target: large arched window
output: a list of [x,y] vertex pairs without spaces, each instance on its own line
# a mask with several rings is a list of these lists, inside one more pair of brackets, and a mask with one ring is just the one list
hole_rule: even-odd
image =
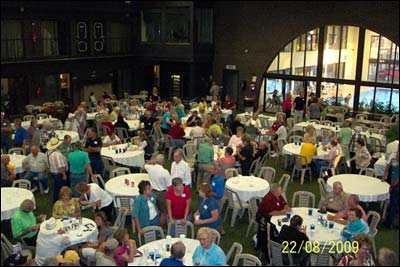
[[302,34],[284,46],[278,53],[265,72],[260,94],[260,103],[265,111],[275,107],[270,102],[274,89],[278,91],[281,103],[289,91],[295,96],[301,91],[305,91],[308,96],[312,91],[320,97],[324,106],[331,105],[347,105],[350,111],[358,112],[365,111],[376,113],[399,113],[399,46],[380,34],[360,27],[337,25],[331,25],[314,29]]

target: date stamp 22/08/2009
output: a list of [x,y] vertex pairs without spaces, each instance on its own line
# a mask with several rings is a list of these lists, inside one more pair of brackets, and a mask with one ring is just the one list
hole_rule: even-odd
[[355,241],[352,242],[348,241],[343,241],[327,241],[322,244],[318,241],[304,241],[299,244],[295,241],[283,241],[282,244],[283,246],[282,253],[289,254],[300,254],[303,248],[307,254],[318,254],[323,253],[327,249],[329,254],[338,254],[345,253],[347,254],[352,252],[357,253],[359,249],[359,244]]

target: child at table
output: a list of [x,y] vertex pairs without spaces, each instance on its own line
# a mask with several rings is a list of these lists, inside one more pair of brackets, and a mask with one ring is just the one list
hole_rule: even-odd
[[137,249],[136,244],[134,240],[129,238],[129,235],[126,228],[119,228],[114,232],[113,237],[118,241],[119,245],[113,258],[116,263],[117,266],[127,266],[128,263],[132,263],[134,260],[134,256],[136,253]]

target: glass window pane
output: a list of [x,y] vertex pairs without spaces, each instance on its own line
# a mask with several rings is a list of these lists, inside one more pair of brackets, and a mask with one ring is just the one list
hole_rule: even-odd
[[20,21],[14,20],[1,20],[1,58],[10,59],[19,58],[23,57],[23,52],[22,31],[22,26]]
[[323,104],[323,106],[331,105],[335,105],[336,101],[336,93],[337,87],[335,83],[322,82],[321,85],[321,93],[320,97],[321,101]]
[[166,15],[166,42],[173,43],[189,43],[190,21],[189,8],[183,7],[185,8],[167,8]]
[[339,77],[345,79],[355,79],[356,66],[357,60],[358,45],[359,31],[358,27],[347,26],[343,27],[342,42],[342,47],[340,55],[340,73]]
[[305,38],[305,33],[294,40],[294,46],[295,48],[293,54],[292,70],[292,74],[295,75],[303,76],[304,68],[304,58]]
[[374,107],[374,112],[377,113],[388,113],[389,111],[389,104],[391,92],[391,89],[389,88],[382,88],[378,87],[377,89],[376,87],[376,93]]
[[360,94],[358,111],[365,111],[372,112],[374,93],[374,87],[362,86],[360,88]]
[[363,58],[362,77],[362,81],[375,81],[377,64],[378,51],[379,41],[379,34],[369,30],[366,30],[365,35],[364,54]]
[[398,85],[399,83],[399,48],[400,47],[396,46],[395,63],[394,71],[393,76],[394,76],[393,83]]
[[314,77],[316,76],[316,72],[318,59],[318,36],[319,32],[318,28],[308,32],[307,35],[307,46],[306,59],[305,76],[310,76]]
[[274,59],[274,60],[270,66],[267,72],[270,73],[277,73],[278,63],[278,57],[277,55]]
[[322,77],[327,78],[337,78],[338,72],[339,52],[340,46],[340,42],[341,30],[340,26],[327,26],[325,29],[326,31],[324,47],[323,64],[323,68]]
[[[290,49],[288,49],[286,48],[291,46],[291,43],[289,43],[279,54],[279,73],[286,74],[290,74],[291,55]],[[287,51],[288,50],[290,51]]]
[[392,112],[397,113],[399,112],[399,89],[393,89],[392,94],[391,104],[390,108]]
[[[283,86],[282,87],[283,80],[279,79],[267,79],[267,83],[266,90],[267,90],[266,95],[266,102],[267,102],[266,106],[267,110],[270,110],[276,112],[277,110],[281,110],[281,106],[283,102],[282,90]],[[274,96],[274,91],[276,90],[278,94]]]
[[161,10],[159,9],[145,9],[147,10],[142,10],[141,27],[141,41],[144,42],[161,42]]
[[338,105],[345,106],[349,107],[349,110],[353,110],[354,90],[354,85],[346,84],[338,84],[338,102],[337,100]]

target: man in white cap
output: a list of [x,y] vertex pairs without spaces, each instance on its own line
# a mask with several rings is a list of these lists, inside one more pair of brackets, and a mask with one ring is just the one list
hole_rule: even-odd
[[53,257],[61,254],[61,253],[66,247],[70,245],[70,241],[68,237],[62,235],[64,232],[63,227],[63,223],[59,220],[57,220],[53,217],[48,220],[44,222],[40,225],[40,230],[37,238],[36,245],[36,251],[35,260],[38,266],[43,266],[45,260],[49,257]]
[[77,120],[75,119],[75,115],[73,113],[69,113],[68,115],[68,119],[66,120],[64,125],[64,129],[70,131],[78,132],[79,124]]
[[53,204],[59,199],[59,191],[62,186],[68,186],[67,180],[67,176],[66,172],[68,168],[68,162],[65,156],[61,152],[58,148],[63,142],[57,138],[54,137],[45,145],[48,150],[46,153],[48,160],[49,167],[51,175],[51,177],[54,181]]

